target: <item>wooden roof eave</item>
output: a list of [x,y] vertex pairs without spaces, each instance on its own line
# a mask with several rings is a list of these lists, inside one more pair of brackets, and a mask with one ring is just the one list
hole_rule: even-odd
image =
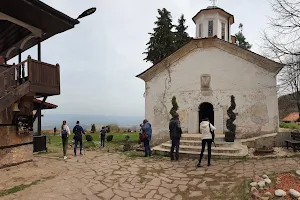
[[[27,0],[11,0],[9,1],[5,1],[1,6],[1,13],[3,13],[2,17],[5,18],[10,17],[9,21],[30,31],[27,35],[23,35],[18,38],[15,37],[8,45],[4,45],[0,52],[0,56],[6,57],[7,60],[18,55],[19,51],[12,51],[15,49],[21,49],[21,52],[25,51],[30,48],[34,46],[39,42],[36,38],[40,38],[40,42],[41,42],[55,35],[63,32],[73,28],[79,21],[70,17],[40,1],[36,0],[29,1]],[[4,36],[2,35],[3,42],[6,40]],[[24,10],[22,6],[26,6],[27,10]],[[44,18],[41,22],[40,18]],[[36,16],[38,12],[39,17]],[[8,57],[7,55],[11,53]],[[34,15],[35,17],[31,17]],[[17,32],[18,30],[14,30]]]

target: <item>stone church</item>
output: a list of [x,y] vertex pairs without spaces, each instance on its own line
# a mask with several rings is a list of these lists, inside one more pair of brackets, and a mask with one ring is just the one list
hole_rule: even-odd
[[217,129],[215,134],[222,134],[226,131],[227,110],[230,105],[231,96],[235,96],[236,109],[233,111],[237,114],[235,122],[236,126],[236,138],[247,138],[269,133],[277,133],[279,124],[277,91],[276,88],[276,76],[282,68],[282,65],[269,59],[248,50],[243,49],[236,44],[235,37],[231,35],[231,26],[234,22],[234,16],[222,9],[211,5],[210,7],[200,10],[193,18],[196,28],[196,37],[187,44],[159,63],[136,76],[145,81],[145,116],[152,125],[153,131],[153,141],[155,145],[163,142],[169,140],[169,134],[168,125],[171,117],[169,112],[172,107],[171,99],[175,95],[179,107],[178,112],[182,124],[182,128],[185,133],[199,133],[199,124],[203,118],[208,117]]

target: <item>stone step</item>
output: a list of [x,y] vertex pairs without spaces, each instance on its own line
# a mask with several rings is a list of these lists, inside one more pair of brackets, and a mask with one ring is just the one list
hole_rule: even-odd
[[[201,140],[180,140],[180,145],[189,146],[195,146],[199,147],[200,146],[201,148],[202,142]],[[231,143],[219,141],[215,141],[215,145],[218,147],[231,147],[235,145],[234,143]],[[169,141],[165,143],[170,143],[171,145],[171,141]]]
[[[203,140],[202,139],[202,134],[198,133],[199,134],[182,134],[181,140],[199,141]],[[224,141],[225,143],[225,135],[221,134],[216,134],[215,137],[215,141]]]
[[[247,146],[246,148],[242,148],[240,152],[238,153],[233,154],[229,153],[220,153],[212,152],[212,157],[215,158],[235,158],[237,159],[246,157],[248,153],[248,151]],[[180,157],[197,158],[199,158],[199,152],[192,151],[188,151],[180,150],[179,155],[180,153]],[[167,156],[169,156],[169,153],[170,149],[166,149],[161,147],[162,146],[157,146],[152,149],[152,151],[155,153],[163,154]],[[207,151],[204,152],[204,157],[207,157]]]
[[[241,149],[232,147],[214,147],[213,145],[212,149],[212,153],[223,153],[234,154],[239,153]],[[201,146],[192,146],[180,145],[180,151],[184,151],[195,152],[200,153],[201,151]],[[163,143],[162,145],[161,143],[161,148],[165,149],[170,150],[171,146],[171,144],[169,143]],[[207,150],[207,146],[205,150],[206,152]]]

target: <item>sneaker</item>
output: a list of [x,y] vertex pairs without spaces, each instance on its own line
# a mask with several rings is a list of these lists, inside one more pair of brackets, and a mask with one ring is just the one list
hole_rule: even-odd
[[197,166],[198,168],[201,167],[201,163],[198,163]]
[[67,158],[67,156],[64,156],[64,160],[68,159]]

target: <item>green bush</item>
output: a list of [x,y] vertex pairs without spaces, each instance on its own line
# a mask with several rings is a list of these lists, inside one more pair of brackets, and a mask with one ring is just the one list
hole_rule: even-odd
[[127,141],[131,138],[130,137],[129,135],[125,135],[125,141]]
[[281,124],[280,122],[280,127],[283,128],[292,129],[296,129],[300,130],[300,125],[299,125],[295,123],[286,123],[282,122]]
[[113,140],[113,135],[108,135],[107,138],[107,142],[109,142]]
[[93,137],[90,135],[86,135],[86,141],[90,141],[88,142],[93,141]]

